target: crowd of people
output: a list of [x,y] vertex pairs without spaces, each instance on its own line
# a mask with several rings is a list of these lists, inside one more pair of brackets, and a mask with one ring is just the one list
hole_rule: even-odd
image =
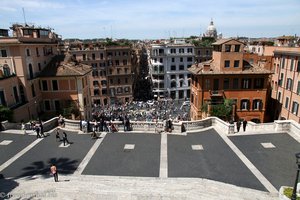
[[170,99],[159,101],[146,101],[148,102],[136,101],[128,102],[124,104],[116,104],[108,106],[94,105],[93,110],[93,117],[97,122],[100,118],[104,118],[107,121],[122,121],[126,118],[131,121],[146,121],[150,122],[163,121],[170,118],[173,120],[184,121],[189,120],[189,106],[182,106],[178,105],[177,101]]

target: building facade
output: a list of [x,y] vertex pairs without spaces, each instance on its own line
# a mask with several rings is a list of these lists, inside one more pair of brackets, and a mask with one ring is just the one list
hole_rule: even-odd
[[153,84],[153,90],[154,98],[158,99],[165,98],[179,99],[183,100],[190,97],[190,74],[188,69],[194,62],[194,46],[190,44],[186,44],[182,42],[175,42],[174,43],[164,44],[152,44],[150,50],[149,63],[150,61],[149,68],[150,74]]
[[214,105],[223,104],[226,99],[231,99],[234,103],[232,107],[232,111],[231,120],[235,120],[244,119],[248,121],[261,122],[265,122],[265,120],[268,86],[269,79],[272,72],[255,63],[251,64],[243,59],[243,55],[244,43],[233,39],[223,39],[213,43],[213,56],[212,60],[193,65],[189,70],[192,74],[191,93],[191,118],[194,120],[201,119],[209,116]]
[[294,48],[284,47],[286,48],[281,48],[274,51],[273,64],[273,68],[274,74],[272,77],[272,104],[275,110],[274,120],[279,119],[290,119],[300,123],[300,113],[299,109],[300,97],[300,48]]
[[14,120],[17,121],[33,119],[38,118],[40,113],[42,113],[45,105],[43,104],[39,81],[39,75],[41,72],[57,53],[57,47],[60,40],[57,34],[48,29],[32,26],[17,24],[15,24],[11,27],[12,31],[12,36],[9,36],[8,33],[3,34],[4,30],[2,28],[0,39],[0,66],[2,73],[0,88],[1,104],[2,104],[10,108],[14,113]]
[[90,44],[87,48],[80,47],[71,47],[69,51],[72,56],[78,61],[88,65],[92,66],[92,78],[90,79],[91,91],[91,103],[99,105],[106,105],[118,103],[123,103],[131,101],[133,99],[132,95],[133,73],[133,63],[132,52],[131,47],[127,46],[97,46]]

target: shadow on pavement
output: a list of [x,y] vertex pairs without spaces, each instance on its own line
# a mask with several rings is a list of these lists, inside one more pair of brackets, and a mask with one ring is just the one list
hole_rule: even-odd
[[1,173],[0,176],[0,186],[1,184],[0,191],[0,199],[5,199],[9,198],[9,195],[12,190],[18,186],[19,186],[19,182],[18,184],[14,179],[5,179],[5,178]]
[[56,164],[57,170],[59,175],[60,174],[66,175],[74,173],[74,172],[77,168],[77,166],[78,160],[71,160],[68,158],[51,158],[45,163],[42,161],[37,161],[33,162],[30,166],[23,168],[24,173],[23,173],[18,177],[26,177],[27,180],[33,180],[37,178],[37,177],[48,178],[53,176],[50,173],[50,168],[52,163]]

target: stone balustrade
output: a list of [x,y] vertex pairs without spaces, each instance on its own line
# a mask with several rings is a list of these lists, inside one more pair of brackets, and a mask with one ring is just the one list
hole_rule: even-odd
[[[187,132],[191,132],[199,130],[213,126],[217,130],[227,134],[234,134],[234,124],[230,124],[218,118],[214,117],[209,117],[203,120],[189,121],[185,121],[173,122],[173,127],[172,134],[184,134]],[[249,121],[247,124],[247,131],[251,131],[255,132],[259,131],[268,132],[292,132],[296,134],[300,134],[300,124],[292,120],[276,120],[271,123],[261,123],[257,124],[253,122]],[[130,121],[131,126],[133,131],[152,133],[158,133],[164,131],[164,122],[158,122],[134,121]],[[80,130],[80,120],[75,120],[65,119],[65,124],[64,128],[76,131]],[[45,132],[48,131],[58,126],[58,117],[55,117],[47,121],[43,122]],[[6,121],[1,123],[2,130],[17,129],[21,129],[21,123],[13,123]],[[125,127],[121,121],[113,121],[118,130],[123,131]],[[29,126],[29,123],[25,124]]]

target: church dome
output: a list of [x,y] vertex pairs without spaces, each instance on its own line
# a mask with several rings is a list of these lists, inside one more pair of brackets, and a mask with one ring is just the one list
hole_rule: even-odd
[[215,26],[214,25],[213,20],[211,20],[210,24],[207,28],[207,30],[205,34],[206,37],[217,37],[217,31]]

